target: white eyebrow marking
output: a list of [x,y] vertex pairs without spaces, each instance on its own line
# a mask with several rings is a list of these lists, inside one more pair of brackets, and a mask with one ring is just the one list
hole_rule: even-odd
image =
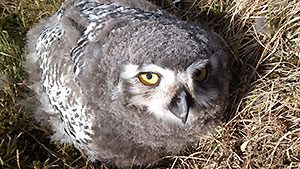
[[120,76],[121,76],[121,78],[125,79],[129,79],[134,77],[135,76],[139,73],[138,70],[139,66],[137,65],[131,64],[127,64],[123,67],[123,71]]
[[203,60],[196,62],[192,64],[187,68],[186,72],[191,74],[197,69],[205,67],[208,63],[210,61],[207,59],[203,59]]

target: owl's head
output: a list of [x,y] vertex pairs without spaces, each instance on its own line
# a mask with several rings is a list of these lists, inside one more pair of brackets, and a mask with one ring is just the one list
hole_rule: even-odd
[[118,47],[125,46],[120,50],[111,49],[110,51],[124,51],[113,55],[122,55],[115,58],[127,58],[120,62],[119,76],[117,84],[117,90],[114,90],[113,99],[123,99],[125,104],[147,109],[146,113],[152,114],[155,118],[180,125],[185,125],[190,124],[195,120],[204,116],[203,114],[216,113],[214,109],[222,104],[227,93],[228,84],[227,63],[227,55],[222,44],[222,39],[213,33],[192,25],[188,27],[184,22],[175,24],[163,23],[160,22],[152,25],[142,26],[132,29],[129,34],[123,34],[118,42]]
[[[204,47],[194,48],[190,48],[190,55],[187,55],[188,51],[180,52],[181,48],[189,49],[189,43],[178,44],[176,49],[172,52],[166,53],[160,52],[166,49],[161,49],[159,53],[155,53],[155,49],[151,54],[144,55],[138,52],[134,54],[144,57],[143,61],[131,63],[125,62],[122,66],[120,73],[120,79],[115,97],[121,97],[125,99],[126,104],[139,107],[146,108],[148,113],[152,114],[155,118],[180,125],[190,124],[205,112],[211,112],[210,110],[220,105],[226,94],[226,89],[228,86],[224,69],[224,59],[220,53],[211,51],[207,51]],[[167,50],[171,50],[175,47],[170,45]]]

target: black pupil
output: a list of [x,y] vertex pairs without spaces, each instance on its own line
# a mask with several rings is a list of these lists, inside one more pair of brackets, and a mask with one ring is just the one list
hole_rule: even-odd
[[146,77],[148,80],[152,79],[152,73],[148,72],[147,74],[146,72]]
[[199,77],[202,73],[202,71],[198,69],[197,69],[195,73],[195,77]]

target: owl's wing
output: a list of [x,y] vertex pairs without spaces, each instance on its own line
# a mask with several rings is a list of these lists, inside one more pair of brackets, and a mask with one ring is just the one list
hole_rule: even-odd
[[[82,91],[75,78],[76,76],[74,69],[76,62],[74,58],[76,55],[82,51],[78,50],[82,44],[80,41],[88,28],[90,22],[85,19],[78,5],[68,2],[67,2],[53,16],[41,22],[27,33],[27,53],[26,64],[30,77],[31,87],[35,92],[41,103],[36,111],[38,117],[47,119],[50,118],[49,122],[52,124],[53,131],[56,133],[53,137],[55,140],[59,140],[63,142],[72,142],[76,145],[85,146],[90,138],[89,134],[92,134],[91,125],[91,117],[86,113],[88,110],[85,105],[84,101],[85,99]],[[63,117],[64,121],[60,121]],[[77,119],[83,119],[81,121]]]

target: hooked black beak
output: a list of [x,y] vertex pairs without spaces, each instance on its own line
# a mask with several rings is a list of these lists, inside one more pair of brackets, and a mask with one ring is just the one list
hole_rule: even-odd
[[188,118],[190,108],[193,102],[192,96],[190,94],[185,88],[180,88],[182,89],[179,89],[168,106],[169,110],[178,118],[181,119],[184,124],[185,124]]

